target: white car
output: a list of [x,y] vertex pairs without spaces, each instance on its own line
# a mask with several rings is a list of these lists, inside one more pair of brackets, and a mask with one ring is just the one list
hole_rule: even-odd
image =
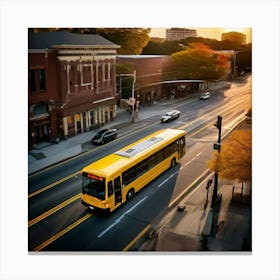
[[178,110],[173,110],[166,113],[166,114],[161,117],[161,121],[162,123],[167,122],[169,122],[180,117],[180,111]]
[[203,100],[208,99],[210,96],[210,92],[204,92],[200,95],[200,99]]

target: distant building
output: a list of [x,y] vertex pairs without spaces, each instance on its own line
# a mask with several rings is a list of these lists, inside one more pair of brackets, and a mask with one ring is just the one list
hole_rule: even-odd
[[29,148],[41,142],[64,139],[89,130],[113,119],[116,115],[117,98],[116,93],[116,75],[115,71],[116,57],[116,53],[119,46],[98,35],[90,34],[77,34],[64,31],[55,32],[28,33],[28,128]]
[[222,40],[225,40],[239,42],[241,44],[246,44],[246,35],[243,34],[238,32],[230,32],[226,33],[222,33]]
[[197,35],[197,31],[195,30],[184,28],[169,28],[171,29],[166,29],[166,40],[173,41],[177,41],[190,37],[196,37]]
[[[184,97],[192,93],[203,89],[204,85],[204,81],[200,80],[169,80],[163,75],[164,67],[167,64],[171,62],[171,57],[167,55],[119,55],[117,58],[117,63],[131,63],[133,69],[136,73],[135,96],[136,100],[140,102],[140,106],[150,106],[156,103],[169,99]],[[117,79],[118,82],[121,79]]]

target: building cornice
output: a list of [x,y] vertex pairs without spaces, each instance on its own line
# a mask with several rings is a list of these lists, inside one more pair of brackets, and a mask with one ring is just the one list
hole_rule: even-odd
[[68,45],[64,44],[66,45],[53,45],[50,47],[57,49],[90,49],[94,50],[99,49],[117,49],[121,47],[118,45]]

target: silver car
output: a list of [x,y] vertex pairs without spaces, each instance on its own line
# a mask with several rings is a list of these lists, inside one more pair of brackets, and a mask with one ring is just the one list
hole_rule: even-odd
[[204,92],[200,95],[200,99],[203,100],[205,100],[209,98],[210,96],[210,92]]
[[169,122],[180,117],[180,111],[178,110],[173,110],[166,113],[166,114],[161,117],[161,121],[162,123],[167,122]]

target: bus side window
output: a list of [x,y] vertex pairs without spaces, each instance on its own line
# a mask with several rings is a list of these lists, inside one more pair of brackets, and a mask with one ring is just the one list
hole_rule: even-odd
[[113,194],[113,190],[112,181],[109,181],[108,184],[108,197],[109,197]]

